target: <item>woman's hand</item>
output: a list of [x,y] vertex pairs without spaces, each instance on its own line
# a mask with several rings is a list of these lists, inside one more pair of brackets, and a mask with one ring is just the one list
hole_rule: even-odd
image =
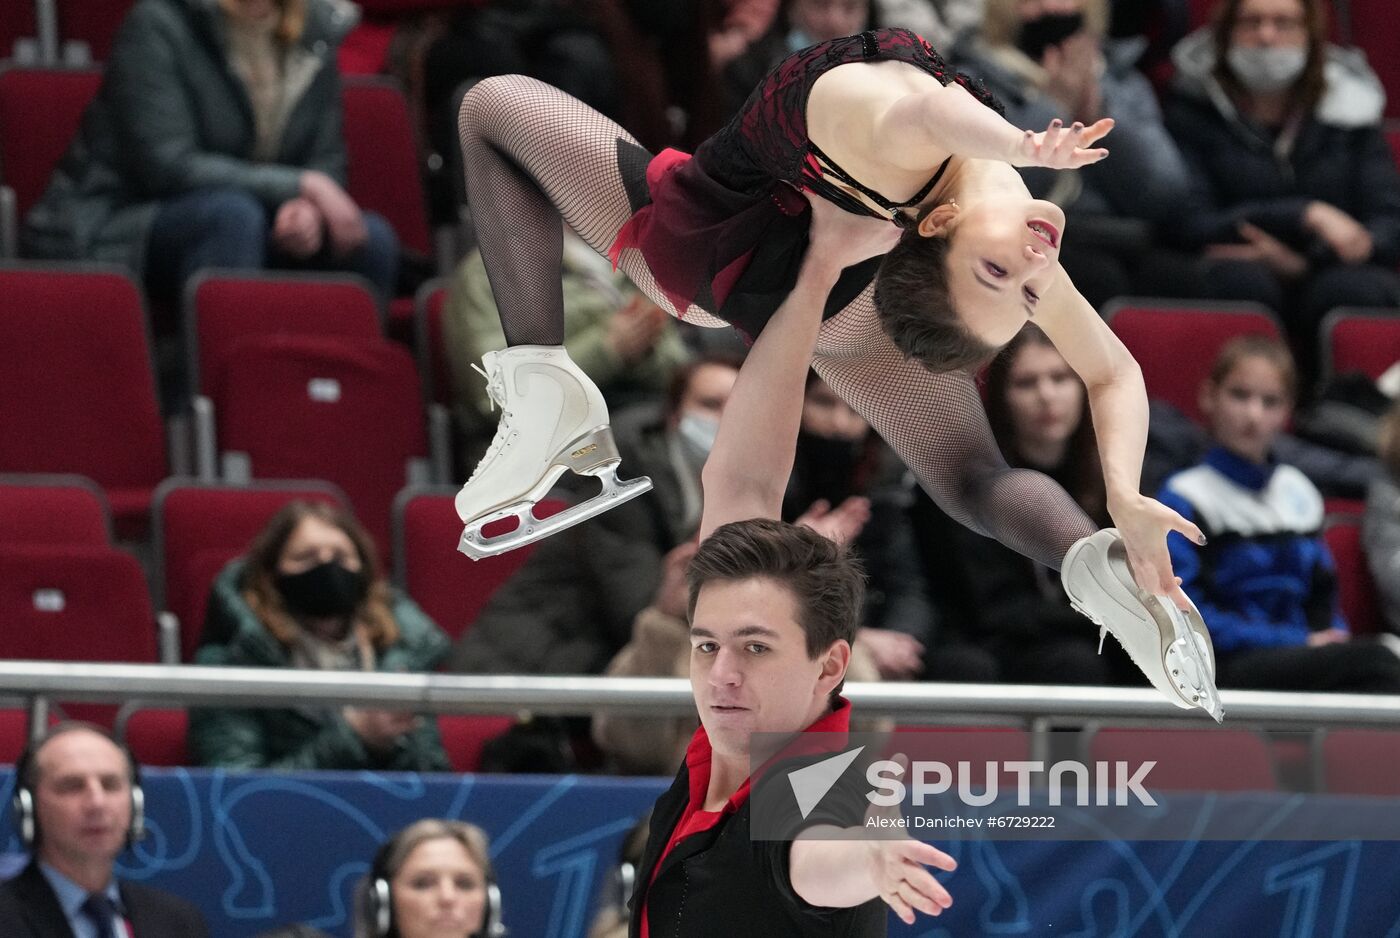
[[279,249],[294,258],[303,259],[310,257],[321,249],[323,237],[323,220],[315,205],[307,198],[299,196],[283,203],[276,213],[272,234],[273,241]]
[[1110,501],[1109,512],[1123,540],[1135,581],[1140,588],[1154,595],[1169,597],[1183,611],[1190,608],[1190,602],[1173,572],[1166,542],[1167,535],[1175,530],[1197,545],[1205,545],[1205,536],[1198,527],[1171,508],[1147,496],[1135,495],[1125,500]]
[[1205,256],[1211,259],[1244,261],[1264,264],[1273,273],[1286,280],[1296,279],[1307,273],[1308,267],[1307,259],[1280,240],[1248,222],[1241,222],[1237,228],[1244,242],[1237,244],[1219,244],[1207,246]]
[[903,231],[891,220],[855,214],[844,210],[822,197],[809,191],[803,192],[812,209],[812,220],[806,260],[839,275],[840,271],[870,258],[888,253],[900,239]]
[[1366,227],[1342,209],[1325,202],[1315,201],[1308,204],[1304,214],[1305,227],[1326,242],[1345,264],[1356,265],[1368,262],[1373,252],[1372,237]]
[[354,201],[336,181],[327,175],[318,171],[307,171],[302,174],[300,185],[302,195],[313,203],[325,221],[331,244],[337,254],[345,255],[363,246],[368,238],[368,231],[361,211]]
[[1066,131],[1060,118],[1053,120],[1045,132],[1025,131],[1016,147],[1006,160],[1014,166],[1036,166],[1058,169],[1077,168],[1098,162],[1108,155],[1108,149],[1090,147],[1113,129],[1115,123],[1112,118],[1103,118],[1089,125],[1076,122]]

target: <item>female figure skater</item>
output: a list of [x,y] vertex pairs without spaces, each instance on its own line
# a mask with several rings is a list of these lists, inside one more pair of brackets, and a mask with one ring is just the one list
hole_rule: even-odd
[[[463,100],[459,125],[479,240],[510,348],[484,357],[489,390],[504,413],[495,439],[457,500],[466,554],[480,556],[528,543],[647,490],[645,478],[621,482],[603,397],[563,351],[559,214],[598,251],[608,251],[639,288],[689,322],[734,326],[752,340],[797,283],[811,218],[804,191],[856,215],[889,219],[904,232],[886,255],[849,266],[826,297],[812,364],[822,378],[888,441],[943,509],[962,523],[1056,569],[1079,610],[1116,636],[1156,686],[1181,707],[1201,706],[1219,718],[1207,631],[1173,578],[1164,538],[1171,529],[1199,541],[1196,527],[1137,490],[1147,425],[1146,396],[1138,366],[1056,264],[1065,217],[1054,204],[1031,199],[1013,166],[1078,167],[1105,157],[1094,145],[1113,123],[1022,132],[1001,119],[994,101],[952,72],[923,40],[904,29],[880,29],[819,44],[794,54],[772,70],[732,122],[689,157],[671,150],[652,158],[620,126],[549,86],[516,75],[482,81]],[[1085,382],[1099,438],[1113,528],[1100,532],[1058,485],[1039,473],[1008,468],[989,431],[971,373],[1030,318],[1034,318]],[[541,523],[529,511],[565,469],[602,479],[601,495]],[[522,520],[515,532],[486,541],[482,526],[511,515]]]

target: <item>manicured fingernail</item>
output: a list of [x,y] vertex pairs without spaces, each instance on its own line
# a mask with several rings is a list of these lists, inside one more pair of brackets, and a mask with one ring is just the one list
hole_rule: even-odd
[[1197,544],[1204,547],[1207,543],[1207,539],[1205,535],[1201,534],[1197,539]]
[[1084,126],[1081,122],[1075,122],[1072,126],[1073,132],[1079,132],[1083,130]]
[[1063,122],[1059,119],[1052,119],[1052,127],[1061,127]]

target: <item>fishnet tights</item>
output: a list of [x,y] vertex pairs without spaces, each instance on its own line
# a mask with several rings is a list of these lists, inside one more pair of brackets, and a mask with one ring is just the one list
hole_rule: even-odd
[[[468,189],[481,250],[509,344],[563,344],[562,218],[602,254],[645,197],[644,171],[650,155],[619,125],[557,89],[521,75],[480,81],[464,98],[459,123]],[[904,357],[883,334],[869,289],[821,328],[813,365],[818,374],[877,430],[916,474],[922,486],[951,518],[1055,569],[1072,543],[1094,531],[1094,525],[1055,481],[1038,472],[1008,468],[995,443],[973,380],[965,373],[934,374]],[[619,265],[642,291],[665,308],[670,308],[638,250],[624,251]],[[724,326],[725,322],[692,305],[682,318],[701,325]]]

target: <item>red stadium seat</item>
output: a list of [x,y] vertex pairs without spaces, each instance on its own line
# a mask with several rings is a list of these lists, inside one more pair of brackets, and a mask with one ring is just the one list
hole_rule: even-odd
[[28,714],[26,710],[15,708],[0,709],[0,765],[14,765],[28,743]]
[[188,724],[187,712],[182,709],[167,709],[143,708],[119,712],[116,728],[138,763],[144,766],[176,767],[193,765],[186,743]]
[[1379,604],[1375,585],[1370,572],[1361,539],[1361,523],[1359,517],[1329,517],[1324,530],[1324,537],[1336,567],[1340,602],[1343,613],[1354,634],[1371,634],[1378,631],[1380,620]]
[[443,333],[443,316],[448,284],[447,278],[437,278],[424,284],[417,293],[415,320],[415,346],[419,368],[424,380],[425,400],[450,407],[452,395],[450,365],[446,355],[446,345]]
[[345,81],[343,93],[344,132],[349,162],[348,192],[362,208],[378,212],[388,220],[404,246],[429,258],[433,252],[414,129],[406,99],[396,84],[386,79],[356,77]]
[[333,486],[322,481],[258,482],[234,486],[201,483],[193,480],[169,479],[156,490],[152,510],[155,550],[155,584],[158,607],[176,616],[180,626],[181,661],[191,661],[202,633],[208,593],[214,579],[228,562],[243,553],[273,515],[287,503],[296,499],[325,502],[346,508],[346,497]]
[[67,544],[101,546],[110,544],[112,536],[110,513],[103,492],[90,480],[80,476],[62,475],[0,475],[0,544]]
[[157,659],[157,634],[146,583],[139,563],[131,555],[110,547],[86,546],[25,545],[0,547],[0,623],[0,659],[21,659],[155,663]]
[[[400,492],[394,506],[395,580],[454,641],[470,628],[494,592],[526,562],[534,546],[528,546],[473,562],[456,550],[463,528],[452,501],[458,489],[445,487],[413,487]],[[547,517],[568,506],[558,499],[546,499],[535,506],[536,517]]]
[[124,273],[99,267],[76,268],[26,264],[0,266],[0,472],[74,473],[90,477],[105,490],[121,539],[137,539],[145,532],[151,491],[168,472],[143,302],[136,286]]
[[191,385],[205,395],[218,362],[232,341],[248,336],[278,334],[375,339],[382,335],[383,312],[370,284],[357,276],[338,274],[294,274],[247,271],[206,270],[193,278],[186,288],[185,325]]
[[0,180],[15,191],[18,217],[22,218],[43,193],[55,166],[77,132],[84,111],[101,84],[101,70],[48,67],[11,67],[0,71],[0,175]]
[[134,0],[56,0],[60,38],[65,43],[76,41],[86,44],[93,60],[99,62],[105,61],[110,53],[113,41],[125,15],[134,4]]
[[1198,392],[1219,349],[1230,339],[1247,334],[1280,337],[1279,325],[1266,307],[1251,303],[1224,303],[1194,304],[1189,301],[1165,301],[1125,299],[1112,302],[1104,309],[1104,317],[1140,365],[1149,395],[1174,405],[1194,421],[1203,421],[1198,404]]
[[1328,793],[1394,797],[1400,794],[1400,772],[1395,771],[1400,762],[1400,732],[1388,730],[1337,729],[1326,732],[1322,745],[1324,786]]
[[1201,791],[1268,791],[1277,789],[1274,766],[1266,740],[1251,731],[1224,729],[1187,730],[1125,729],[1113,728],[1096,731],[1088,743],[1089,758],[1094,761],[1125,761],[1133,766],[1149,761],[1156,762],[1144,784],[1147,789]]
[[217,447],[228,470],[234,454],[241,454],[252,478],[321,478],[343,488],[361,521],[378,542],[382,556],[389,556],[391,507],[396,494],[406,483],[426,480],[427,438],[419,381],[410,353],[388,340],[373,341],[273,335],[241,339],[230,348],[211,384],[217,420]]
[[36,4],[27,1],[6,4],[0,14],[0,60],[6,60],[14,57],[15,43],[22,39],[33,39],[37,34]]
[[[905,725],[897,727],[886,748],[886,755],[904,754],[911,760],[937,760],[951,767],[964,760],[969,763],[967,776],[969,784],[979,789],[987,784],[987,762],[1001,763],[1028,760],[1031,755],[1031,736],[1021,728],[998,726],[973,726]],[[1002,770],[996,778],[1000,791],[1014,791],[1017,784],[1017,774]]]
[[1333,310],[1325,317],[1321,330],[1321,360],[1325,376],[1359,372],[1374,380],[1400,360],[1400,310],[1342,308]]
[[438,715],[438,724],[443,744],[453,771],[461,773],[476,772],[480,766],[482,751],[487,743],[508,731],[517,722],[512,716],[453,715]]
[[1400,126],[1397,126],[1395,122],[1388,122],[1385,134],[1396,163],[1398,169],[1400,167]]

